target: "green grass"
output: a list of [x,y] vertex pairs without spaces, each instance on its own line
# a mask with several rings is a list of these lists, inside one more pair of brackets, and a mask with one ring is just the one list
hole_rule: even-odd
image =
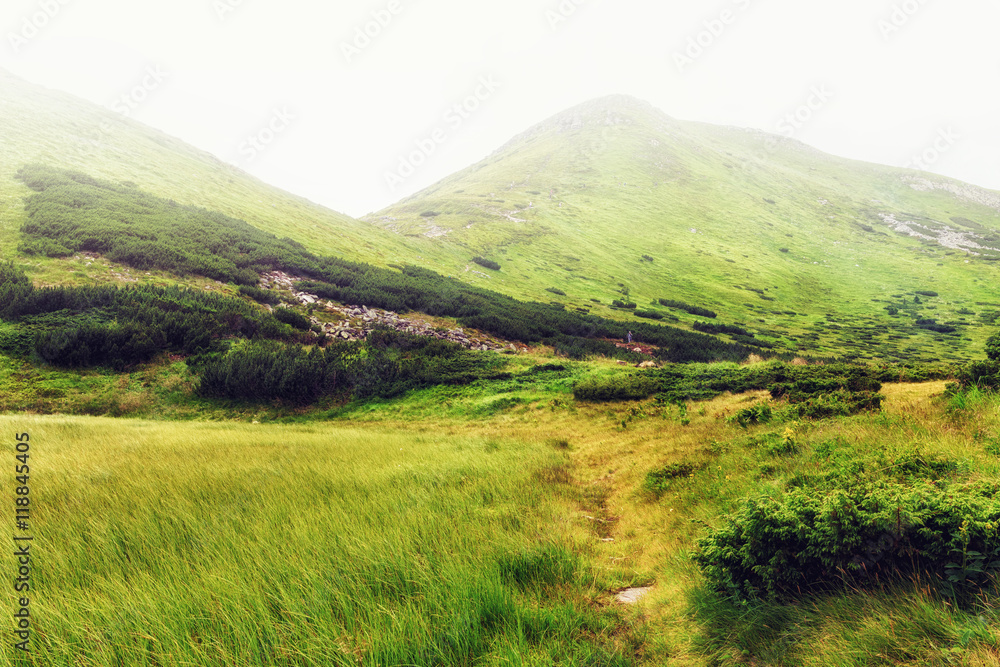
[[[887,386],[883,412],[835,419],[790,421],[764,391],[673,407],[650,400],[598,404],[572,401],[570,382],[593,371],[583,363],[539,373],[535,384],[497,381],[416,391],[397,399],[302,415],[262,406],[230,414],[225,422],[168,422],[170,407],[155,421],[28,415],[0,417],[5,432],[31,432],[36,543],[36,664],[334,664],[860,665],[991,664],[1000,648],[1000,615],[993,590],[979,590],[958,605],[928,579],[743,606],[709,590],[690,556],[706,525],[717,525],[749,495],[774,494],[821,476],[833,441],[839,462],[924,459],[950,462],[940,472],[955,479],[996,479],[1000,474],[1000,397],[973,391],[960,400],[942,396],[945,382]],[[731,418],[747,405],[773,404],[773,422],[742,427]],[[633,585],[653,585],[652,593],[634,610],[612,603],[613,592]],[[201,404],[186,416],[226,418],[226,406]],[[108,388],[119,400],[144,382],[134,374],[128,387]],[[664,474],[651,494],[649,473],[684,469],[685,475]],[[307,420],[296,424],[246,423],[252,419]],[[179,378],[175,364],[157,371]],[[59,383],[58,376],[39,376],[38,383]],[[4,555],[0,571],[12,568],[11,555]]]
[[[579,664],[630,665],[630,632],[618,612],[589,604],[607,584],[575,552],[570,534],[551,529],[566,497],[566,454],[544,444],[514,439],[451,435],[418,428],[408,432],[343,428],[117,421],[95,417],[0,417],[5,433],[30,432],[34,569],[32,665],[230,665]],[[0,653],[10,665],[12,647],[5,641]],[[13,571],[9,552],[0,561],[3,571]],[[13,461],[13,436],[2,447]],[[5,607],[13,606],[13,592],[7,587]]]
[[[629,320],[628,314],[608,308],[625,284],[640,310],[664,297],[717,311],[721,322],[741,324],[786,350],[812,355],[941,359],[977,357],[986,334],[976,317],[991,303],[994,263],[893,231],[878,215],[891,214],[929,226],[995,234],[1000,227],[1000,197],[987,204],[939,189],[923,191],[911,187],[913,172],[835,158],[792,141],[767,152],[765,134],[674,120],[628,98],[608,98],[581,105],[533,128],[490,157],[366,219],[426,247],[428,264],[437,270],[527,299],[546,300],[552,287],[568,294],[559,301],[608,317]],[[920,317],[966,322],[956,335],[942,336],[916,329],[912,321]],[[500,274],[478,275],[469,258],[482,254],[504,265]],[[418,214],[430,208],[441,213],[432,222],[450,233],[432,240],[419,238],[429,223]],[[917,290],[933,290],[941,294],[912,304]],[[910,304],[893,317],[884,308],[902,304],[904,295]],[[930,179],[945,188],[961,185],[936,175]],[[676,311],[685,326],[700,318]]]

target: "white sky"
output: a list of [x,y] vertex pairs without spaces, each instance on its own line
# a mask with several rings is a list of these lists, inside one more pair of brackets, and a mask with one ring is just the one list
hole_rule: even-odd
[[[104,106],[130,109],[129,115],[240,166],[264,180],[355,217],[378,210],[482,158],[528,127],[582,101],[621,92],[647,100],[676,118],[783,132],[833,154],[899,166],[927,151],[926,169],[1000,190],[1000,3],[992,0],[538,0],[5,0],[0,9],[0,66],[34,83],[69,92]],[[387,185],[385,172],[398,170],[400,157],[417,150],[416,141],[435,149],[394,191]],[[392,20],[348,59],[343,51],[380,11]],[[477,91],[484,99],[462,117],[448,110]],[[675,56],[700,37],[704,49],[681,68]],[[811,100],[815,110],[802,109],[794,127],[781,121]],[[480,80],[495,82],[495,91],[481,86]],[[247,141],[257,134],[259,152]]]

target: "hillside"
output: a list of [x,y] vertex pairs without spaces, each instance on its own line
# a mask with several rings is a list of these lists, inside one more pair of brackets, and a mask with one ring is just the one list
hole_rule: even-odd
[[[617,95],[585,103],[534,126],[484,160],[369,218],[372,222],[418,244],[426,257],[449,255],[430,267],[523,298],[552,300],[604,314],[625,284],[640,309],[651,306],[690,325],[700,318],[658,305],[660,299],[676,300],[718,312],[720,321],[740,324],[790,351],[870,357],[944,359],[975,357],[1000,307],[993,292],[1000,249],[1000,194],[943,177],[831,157],[794,140],[755,131],[674,120],[648,104]],[[485,270],[468,260],[479,255],[500,265],[500,271]]]
[[[280,237],[291,237],[316,253],[348,255],[358,260],[385,264],[389,255],[416,253],[407,240],[263,183],[247,173],[177,139],[111,111],[72,96],[31,84],[0,69],[0,123],[4,129],[0,149],[0,256],[11,258],[19,241],[19,231],[25,220],[23,200],[31,191],[14,176],[26,164],[42,164],[81,171],[97,178],[129,183],[142,190],[187,205],[203,207],[239,219]],[[42,262],[34,274],[39,281],[66,282],[66,270],[57,262]],[[99,263],[91,267],[72,267],[96,281],[114,278]]]

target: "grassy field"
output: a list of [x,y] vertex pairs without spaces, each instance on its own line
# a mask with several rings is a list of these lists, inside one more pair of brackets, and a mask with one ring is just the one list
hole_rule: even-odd
[[[30,433],[34,538],[33,606],[35,633],[31,665],[299,665],[552,664],[629,664],[630,631],[619,612],[598,605],[610,582],[591,570],[574,547],[571,531],[559,529],[571,500],[567,454],[536,440],[445,433],[429,428],[357,430],[338,426],[283,426],[125,421],[69,417],[2,417],[4,431]],[[2,645],[3,664],[13,664],[9,641]],[[6,572],[15,566],[7,553],[0,564]],[[12,436],[3,450],[13,460]]]
[[[150,421],[82,417],[9,415],[2,418],[4,455],[14,459],[13,433],[31,433],[35,597],[32,665],[724,665],[988,665],[1000,658],[999,613],[993,596],[983,591],[963,607],[925,581],[803,597],[791,603],[737,604],[709,590],[691,559],[697,537],[752,495],[781,492],[796,476],[816,470],[824,443],[839,442],[851,456],[897,460],[912,453],[954,461],[956,479],[995,479],[1000,473],[1000,399],[980,394],[943,399],[944,384],[887,385],[885,409],[880,414],[740,428],[728,418],[741,408],[767,399],[763,392],[677,407],[648,401],[613,404],[574,403],[553,379],[539,394],[484,410],[485,395],[472,390],[446,401],[432,389],[323,421],[298,424]],[[671,463],[690,463],[692,472],[651,493],[646,475]],[[635,608],[613,602],[613,593],[630,586],[653,587]],[[0,646],[2,664],[14,664],[9,642]],[[15,565],[9,552],[0,559],[0,569],[10,572]],[[773,446],[784,437],[795,447]]]

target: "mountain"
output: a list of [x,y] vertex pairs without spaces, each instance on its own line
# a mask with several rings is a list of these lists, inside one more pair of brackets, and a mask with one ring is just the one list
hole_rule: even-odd
[[[1000,299],[993,294],[1000,243],[1000,194],[942,177],[836,158],[795,141],[761,132],[676,120],[644,102],[622,95],[593,100],[556,115],[517,136],[487,158],[378,213],[358,221],[268,185],[202,151],[108,109],[24,81],[0,70],[0,255],[15,257],[26,217],[22,199],[31,192],[14,174],[28,163],[72,169],[188,205],[203,207],[303,244],[309,251],[382,266],[413,264],[527,301],[555,302],[573,310],[638,323],[640,315],[746,342],[750,338],[777,351],[812,356],[944,360],[976,358],[1000,311]],[[113,282],[128,274],[112,263],[35,257],[21,259],[37,284]],[[139,281],[175,282],[178,277],[155,272]],[[612,308],[615,300],[636,309]]]
[[[682,302],[719,313],[718,321],[745,327],[779,347],[808,354],[830,353],[861,357],[948,359],[977,357],[1000,308],[995,288],[1000,248],[1000,194],[936,175],[849,160],[825,154],[798,141],[757,131],[676,120],[644,102],[621,95],[586,102],[532,127],[483,160],[366,219],[420,245],[425,257],[443,257],[429,267],[527,299],[553,300],[608,316],[612,299],[629,300],[689,325],[705,318],[659,305],[660,299]],[[468,260],[478,255],[500,265],[500,271],[486,270]]]
[[[0,69],[0,220],[0,252],[5,258],[14,254],[25,217],[23,199],[31,191],[13,176],[25,164],[43,164],[55,167],[73,169],[101,179],[131,183],[142,190],[158,196],[224,213],[279,236],[292,237],[316,253],[348,255],[360,260],[384,264],[386,253],[412,253],[407,240],[259,181],[247,173],[177,139],[128,118],[123,115],[75,97],[31,84]],[[38,279],[59,281],[61,271],[44,264],[38,268]]]

